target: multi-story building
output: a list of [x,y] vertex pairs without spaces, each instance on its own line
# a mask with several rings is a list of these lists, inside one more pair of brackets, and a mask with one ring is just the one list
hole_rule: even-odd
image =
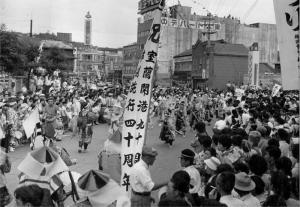
[[72,42],[72,33],[63,33],[57,32],[57,39],[64,42]]
[[115,83],[122,83],[122,78],[123,58],[123,52],[122,48],[112,49],[114,48],[98,48],[104,53],[105,63],[105,69],[107,76],[106,80]]
[[96,48],[98,47],[88,46],[83,43],[74,43],[75,42],[72,43],[75,49],[75,58],[76,56],[75,62],[74,73],[79,74],[82,76],[89,76],[87,75],[94,76],[98,76],[98,78],[102,78],[105,76],[104,63],[103,53]]
[[[267,63],[273,66],[279,63],[278,52],[278,46],[276,29],[276,25],[272,24],[264,24],[260,23],[248,25],[244,24],[241,24],[239,20],[229,17],[225,18],[202,16],[191,13],[191,7],[179,5],[171,6],[168,12],[164,12],[161,22],[162,26],[162,31],[160,37],[160,44],[158,52],[157,69],[157,76],[159,83],[170,83],[169,79],[172,73],[169,72],[175,70],[173,57],[190,49],[198,40],[205,41],[208,39],[208,29],[214,34],[210,34],[210,40],[220,40],[222,39],[231,44],[242,44],[247,47],[251,46],[254,42],[258,42],[260,53],[260,62]],[[152,17],[151,12],[143,14],[144,15],[138,19],[138,32],[137,43],[139,48],[142,50],[149,34],[152,22]]]
[[123,84],[127,84],[132,79],[136,72],[137,67],[139,62],[139,49],[137,43],[133,43],[123,47],[123,67],[122,76]]
[[119,83],[122,78],[121,74],[123,57],[121,49],[107,48],[102,48],[94,46],[89,46],[82,43],[72,43],[75,49],[76,63],[74,69],[74,73],[79,74],[84,77],[91,76],[96,76],[100,79],[108,81],[118,80]]
[[233,44],[227,43],[221,39],[217,41],[211,41],[209,46],[207,41],[203,42],[199,41],[193,46],[192,53],[192,85],[194,89],[207,87],[212,88],[224,89],[229,81],[238,85],[242,85],[243,83],[244,74],[248,74],[248,48],[241,44]]

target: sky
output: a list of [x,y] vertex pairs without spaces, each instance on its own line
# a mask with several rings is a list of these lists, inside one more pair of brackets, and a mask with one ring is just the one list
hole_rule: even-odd
[[[30,23],[31,17],[33,21],[33,33],[49,32],[52,33],[63,32],[72,33],[72,41],[83,42],[84,38],[84,17],[88,10],[92,16],[92,44],[96,46],[105,47],[122,47],[137,41],[137,36],[138,0],[0,0],[0,23],[6,24],[7,29],[19,32],[29,33]],[[235,17],[240,18],[241,22],[249,24],[258,22],[267,23],[275,23],[275,18],[273,4],[273,0],[179,0],[165,0],[168,6],[176,4],[180,1],[180,5],[192,7],[192,12],[199,14],[206,15],[208,11],[221,17],[230,15]]]

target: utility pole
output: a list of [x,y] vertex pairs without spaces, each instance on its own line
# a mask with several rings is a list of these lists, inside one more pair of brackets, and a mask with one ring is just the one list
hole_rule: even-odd
[[211,69],[210,66],[210,61],[212,58],[212,51],[210,35],[216,33],[215,31],[211,31],[211,21],[214,20],[212,17],[211,13],[208,13],[208,18],[204,20],[208,20],[208,27],[207,32],[202,32],[205,34],[207,34],[207,47],[208,57],[206,63],[206,70],[208,71],[205,71],[205,77],[203,78],[207,79],[210,77],[208,76],[207,78],[206,73],[208,73],[209,74]]
[[105,83],[107,80],[106,81],[106,76],[105,63],[106,53],[105,55],[105,50],[104,48],[103,59],[102,63],[104,78]]
[[33,22],[31,18],[30,23],[30,35],[29,33],[30,37],[32,37],[32,26]]

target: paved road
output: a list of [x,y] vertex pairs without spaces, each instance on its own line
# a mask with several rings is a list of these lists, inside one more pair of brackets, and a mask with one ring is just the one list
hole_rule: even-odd
[[[180,165],[179,158],[181,150],[186,148],[190,148],[191,141],[194,136],[194,132],[189,128],[185,137],[178,135],[176,137],[173,147],[170,148],[169,146],[165,144],[159,139],[159,135],[161,127],[157,123],[153,129],[148,129],[147,140],[146,139],[147,145],[154,147],[158,152],[158,156],[154,164],[150,169],[152,178],[155,182],[169,180],[174,172],[180,169]],[[91,144],[88,149],[88,152],[79,154],[77,151],[78,149],[78,140],[69,136],[64,138],[62,142],[58,143],[60,145],[66,148],[72,157],[77,159],[78,163],[74,166],[71,167],[71,170],[78,172],[82,174],[91,169],[98,169],[97,160],[97,155],[102,148],[104,142],[108,136],[108,124],[102,124],[94,127],[94,135]],[[6,175],[8,182],[8,187],[11,192],[15,190],[18,184],[18,178],[17,176],[19,172],[16,168],[30,150],[28,145],[22,146],[16,149],[16,151],[9,153],[9,155],[12,161],[12,169],[10,173]],[[212,134],[210,126],[207,133]],[[153,197],[157,197],[157,193],[153,193]]]

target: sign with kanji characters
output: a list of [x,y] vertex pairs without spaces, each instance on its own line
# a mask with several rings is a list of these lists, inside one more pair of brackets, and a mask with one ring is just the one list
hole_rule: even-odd
[[284,90],[299,90],[299,78],[300,72],[299,55],[299,0],[273,0],[276,20],[277,32],[279,48],[280,56],[281,71],[282,81],[282,86]]
[[150,107],[151,94],[154,70],[157,59],[158,46],[160,37],[161,27],[161,15],[163,7],[163,2],[160,2],[159,8],[153,11],[153,22],[150,33],[144,48],[141,59],[138,65],[136,73],[130,84],[130,87],[126,102],[124,113],[124,123],[122,133],[122,147],[121,158],[122,170],[121,185],[127,192],[130,188],[130,170],[134,165],[135,163],[139,162],[141,158],[141,154],[146,134],[149,107]]

